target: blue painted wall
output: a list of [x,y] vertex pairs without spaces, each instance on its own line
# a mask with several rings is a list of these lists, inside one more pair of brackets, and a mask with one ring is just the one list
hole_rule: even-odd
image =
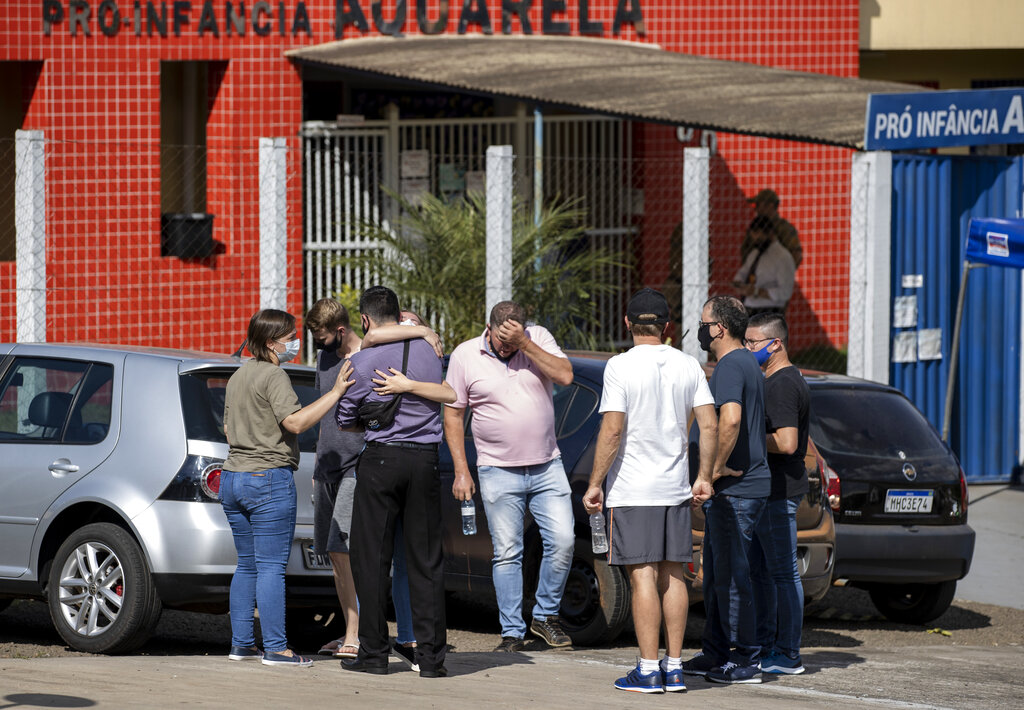
[[[930,328],[942,329],[942,360],[890,364],[890,381],[909,396],[937,429],[941,431],[950,353],[968,222],[971,217],[1021,217],[1024,159],[993,157],[893,155],[892,250],[892,296],[918,295],[917,327],[892,329],[893,338],[900,332]],[[965,305],[950,441],[970,481],[1007,481],[1020,461],[1019,429],[1021,360],[1021,272],[989,266],[971,271]],[[902,277],[906,274],[921,274],[924,282],[922,288],[903,288]]]

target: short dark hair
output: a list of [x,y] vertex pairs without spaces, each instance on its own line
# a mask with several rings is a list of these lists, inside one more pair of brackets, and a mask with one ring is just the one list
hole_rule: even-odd
[[503,323],[508,320],[514,320],[525,326],[526,317],[524,308],[519,304],[513,301],[501,301],[492,307],[489,317],[489,323],[492,328],[497,328]]
[[375,285],[364,290],[360,297],[359,305],[360,313],[368,317],[378,324],[383,323],[398,322],[400,315],[400,309],[397,295],[389,288],[379,285]]
[[269,349],[266,344],[268,340],[277,340],[292,333],[295,329],[295,318],[290,313],[274,309],[262,309],[251,317],[247,331],[246,346],[257,361],[273,362]]
[[711,298],[704,305],[710,305],[712,318],[721,325],[725,327],[726,331],[735,339],[743,341],[748,322],[748,314],[742,303],[733,296],[716,296]]
[[785,348],[788,348],[788,326],[784,316],[778,312],[761,312],[749,318],[748,327],[754,327],[758,328],[768,337],[779,339]]
[[665,324],[661,323],[634,323],[630,322],[630,330],[631,334],[638,337],[660,337],[665,328]]

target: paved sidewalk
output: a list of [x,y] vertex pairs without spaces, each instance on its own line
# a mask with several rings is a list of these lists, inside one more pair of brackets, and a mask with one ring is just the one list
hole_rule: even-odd
[[994,485],[975,484],[969,487],[968,523],[976,532],[976,546],[971,569],[966,577],[958,582],[956,597],[972,601],[1024,609],[1024,515],[1024,487],[1012,488],[1004,484]]
[[623,650],[548,651],[520,654],[452,653],[447,664],[453,675],[446,679],[422,679],[395,660],[389,676],[371,676],[342,671],[336,660],[320,660],[310,669],[272,668],[253,663],[230,662],[224,657],[192,656],[67,657],[44,659],[0,659],[0,708],[60,707],[137,708],[200,707],[235,708],[444,708],[448,710],[478,710],[482,708],[546,708],[571,709],[710,706],[720,710],[784,710],[796,708],[894,708],[933,709],[981,707],[1002,710],[1020,707],[1016,673],[1006,671],[1024,664],[1023,648],[930,647],[876,650],[859,648],[804,649],[808,672],[800,676],[772,677],[762,685],[718,686],[699,679],[688,679],[689,692],[650,696],[614,690],[611,683],[634,662]]

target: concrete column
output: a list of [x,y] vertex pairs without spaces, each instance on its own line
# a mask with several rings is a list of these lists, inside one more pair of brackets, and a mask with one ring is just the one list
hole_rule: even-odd
[[260,261],[260,308],[271,308],[287,310],[287,144],[286,138],[259,138],[259,201]]
[[486,153],[486,314],[490,314],[491,308],[498,302],[512,298],[512,237],[513,169],[514,156],[512,146],[488,146]]
[[697,324],[709,293],[709,205],[710,153],[709,148],[684,148],[682,223],[682,281],[681,308],[682,332],[687,334],[682,340],[682,350],[695,357],[702,363],[706,362],[707,354],[699,347],[696,335]]
[[849,375],[889,384],[891,290],[891,233],[892,157],[890,152],[854,153],[851,168],[851,216],[849,326],[847,371]]
[[18,342],[46,342],[46,213],[45,148],[43,131],[16,130],[15,160],[16,166],[14,198],[15,202],[16,258],[16,336]]

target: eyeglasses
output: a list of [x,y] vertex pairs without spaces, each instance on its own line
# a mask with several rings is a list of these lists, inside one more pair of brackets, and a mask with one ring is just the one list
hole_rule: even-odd
[[745,339],[745,344],[748,346],[757,344],[763,342],[769,341],[773,341],[777,338],[770,338],[754,339]]
[[708,321],[710,322],[699,321],[699,327],[709,327],[712,325],[720,324],[720,322],[716,321]]

